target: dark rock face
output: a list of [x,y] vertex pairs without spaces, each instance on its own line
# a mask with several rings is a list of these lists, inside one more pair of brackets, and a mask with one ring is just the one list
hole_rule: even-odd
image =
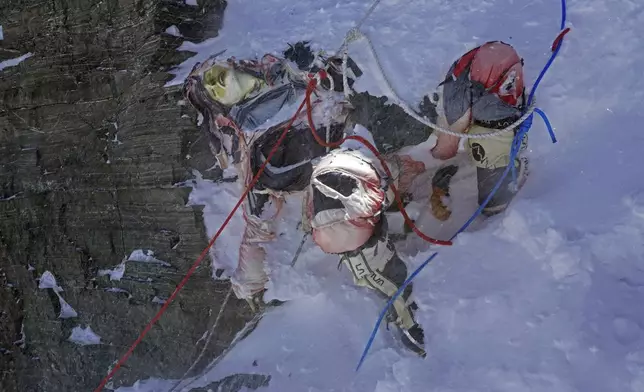
[[[215,163],[195,124],[196,112],[182,102],[180,88],[162,88],[170,76],[165,71],[192,54],[175,50],[184,39],[163,33],[173,24],[188,41],[216,36],[226,4],[224,0],[199,0],[199,7],[187,6],[183,0],[1,0],[0,19],[5,38],[0,43],[0,62],[30,52],[34,55],[18,65],[0,71],[0,391],[92,391],[161,307],[158,300],[167,298],[207,243],[200,207],[186,207],[190,189],[180,185],[191,178],[191,168],[208,169]],[[229,282],[213,281],[209,263],[205,260],[163,317],[159,320],[113,379],[112,388],[151,377],[178,379],[202,350],[204,333],[209,329],[228,290]],[[356,121],[370,128],[381,148],[390,149],[425,140],[430,132],[393,105],[385,105],[383,99],[359,93],[354,99]],[[189,376],[194,376],[222,351],[251,316],[245,301],[231,299],[203,359]],[[204,388],[229,392],[268,385],[269,376],[240,374],[227,377]],[[150,249],[164,264],[127,261],[122,279],[113,281],[98,271],[114,268],[135,249]],[[64,299],[77,311],[77,317],[60,319],[61,304],[53,289],[39,289],[39,277],[47,270],[54,274]],[[89,326],[101,339],[101,344],[82,346],[68,341],[73,328]]]
[[[5,36],[0,43],[0,62],[30,52],[34,55],[18,65],[0,72],[0,391],[92,391],[162,305],[152,299],[167,298],[207,243],[200,208],[185,206],[191,189],[174,185],[191,179],[190,167],[205,169],[215,162],[197,140],[196,113],[182,102],[179,88],[162,88],[170,76],[164,71],[191,54],[175,50],[183,39],[164,34],[166,28],[175,24],[186,38],[195,41],[216,34],[226,3],[222,0],[200,1],[200,7],[187,6],[183,0],[0,0],[0,20]],[[213,280],[209,261],[204,261],[193,277],[113,379],[113,388],[150,377],[179,378],[201,351],[203,340],[198,342],[213,321],[230,284]],[[246,303],[232,298],[204,358],[215,358],[250,317]],[[123,279],[113,282],[98,270],[112,269],[135,249],[149,249],[168,265],[127,261]],[[38,289],[38,279],[44,271],[51,271],[64,291],[60,293],[79,315],[74,318],[60,319],[60,301],[52,289]],[[80,346],[67,340],[74,326],[89,327],[101,338],[101,345]]]
[[270,376],[261,375],[259,374],[238,374],[223,378],[223,379],[214,382],[205,387],[195,388],[190,391],[194,392],[225,391],[239,391],[243,388],[253,389],[253,390],[270,385],[269,384]]

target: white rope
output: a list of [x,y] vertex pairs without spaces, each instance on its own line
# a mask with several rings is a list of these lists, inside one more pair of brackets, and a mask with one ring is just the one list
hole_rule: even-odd
[[365,21],[371,14],[379,4],[381,0],[374,0],[374,1],[367,11],[365,13],[361,19],[356,25],[356,26],[348,31],[346,36],[342,43],[342,44],[336,53],[338,53],[345,49],[351,41],[356,40],[352,36],[355,34],[360,34],[360,29]]
[[526,119],[532,115],[535,107],[536,99],[533,99],[526,111],[518,120],[504,128],[485,133],[473,134],[461,133],[450,130],[433,123],[425,117],[421,117],[418,113],[411,109],[396,93],[389,80],[385,74],[372,42],[359,28],[366,19],[380,2],[382,0],[376,0],[368,10],[356,27],[348,31],[340,49],[338,52],[342,51],[342,66],[343,88],[346,100],[354,93],[348,84],[347,66],[348,60],[348,44],[361,38],[365,39],[378,69],[390,93],[389,97],[409,115],[421,123],[439,132],[460,138],[467,139],[482,139],[493,138],[508,132],[512,132],[523,123]]
[[173,392],[178,387],[180,383],[184,381],[186,377],[194,368],[197,364],[202,358],[205,352],[207,347],[208,347],[216,329],[221,318],[224,310],[230,298],[233,291],[232,286],[231,286],[222,304],[214,322],[210,330],[209,330],[207,339],[202,348],[201,352],[195,360],[190,367],[183,375],[173,386],[168,392]]
[[[228,346],[216,359],[205,368],[202,374],[207,374],[214,369],[219,362],[241,341],[251,332],[252,332],[259,322],[263,317],[265,313],[265,310],[258,313],[237,333],[235,337],[232,341]],[[193,384],[198,379],[196,378],[183,385],[182,388],[183,390]]]
[[348,77],[347,73],[348,71],[347,67],[348,61],[348,51],[346,48],[343,51],[342,66],[341,70],[343,77],[343,90],[345,97],[346,100],[349,101],[350,92],[350,88],[348,82]]

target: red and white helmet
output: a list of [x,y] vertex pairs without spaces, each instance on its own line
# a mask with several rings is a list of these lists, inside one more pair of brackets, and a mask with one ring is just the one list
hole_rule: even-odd
[[454,78],[458,78],[462,72],[468,70],[470,81],[481,83],[487,92],[495,94],[504,102],[512,106],[520,105],[524,90],[523,61],[511,45],[498,41],[490,41],[466,53],[453,65],[452,72]]
[[381,177],[372,161],[358,150],[336,149],[324,156],[316,165],[311,176],[310,192],[307,209],[307,217],[311,225],[314,242],[326,253],[338,254],[358,249],[371,237],[386,199],[385,189],[386,183]]

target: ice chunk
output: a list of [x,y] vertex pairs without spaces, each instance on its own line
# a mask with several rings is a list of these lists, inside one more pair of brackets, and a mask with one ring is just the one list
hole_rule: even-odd
[[169,27],[164,31],[168,34],[177,37],[182,37],[182,35],[177,27],[178,26],[173,25]]
[[78,316],[77,312],[63,299],[61,295],[57,293],[59,300],[61,308],[60,315],[59,313],[59,318],[65,319],[69,318],[73,318]]
[[130,255],[127,260],[137,262],[153,263],[160,264],[166,266],[171,266],[171,264],[164,261],[158,259],[154,257],[154,252],[151,250],[146,250],[138,249],[133,251]]
[[6,68],[12,67],[17,65],[33,55],[32,53],[28,53],[16,58],[10,59],[0,62],[0,71],[4,70]]
[[25,348],[26,344],[26,336],[24,330],[24,321],[21,326],[20,337],[20,339],[15,341],[14,342],[13,344],[23,349]]
[[112,269],[99,270],[98,273],[99,276],[103,276],[108,275],[110,276],[110,280],[114,280],[118,281],[123,277],[125,270],[125,266],[126,260],[125,260]]
[[94,333],[89,325],[83,329],[82,327],[78,326],[73,329],[71,334],[67,341],[69,341],[82,346],[89,345],[96,345],[100,343],[101,337]]
[[46,289],[50,288],[52,289],[57,293],[63,291],[62,287],[58,286],[56,280],[56,279],[53,274],[49,271],[45,271],[40,278],[39,287],[41,289]]
[[40,278],[39,285],[39,289],[53,289],[59,299],[61,310],[58,318],[72,318],[78,316],[77,312],[64,300],[60,294],[63,290],[62,287],[58,286],[55,278],[53,274],[49,271],[45,271]]
[[113,292],[117,293],[122,292],[126,292],[126,291],[119,288],[114,288],[113,287],[105,289],[106,292]]

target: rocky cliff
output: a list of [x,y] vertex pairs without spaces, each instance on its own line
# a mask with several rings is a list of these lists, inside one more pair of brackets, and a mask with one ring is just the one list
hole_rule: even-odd
[[[164,32],[171,25],[192,42],[216,34],[226,3],[221,0],[199,1],[199,6],[186,5],[183,0],[0,0],[0,20],[4,38],[0,43],[0,61],[33,53],[18,65],[0,70],[0,305],[0,391],[92,391],[166,299],[207,243],[200,208],[186,206],[190,188],[175,186],[192,177],[191,167],[204,168],[213,164],[207,152],[196,142],[199,136],[192,109],[182,104],[180,90],[162,88],[169,77],[166,71],[191,53],[175,51],[182,39]],[[112,386],[130,385],[136,380],[150,377],[179,378],[197,356],[204,341],[198,342],[212,322],[227,291],[229,283],[213,281],[211,267],[205,262],[116,376]],[[250,315],[244,302],[231,299],[218,332],[204,358],[211,359],[221,352]],[[38,288],[43,272],[50,271],[63,291],[58,294],[76,311],[77,317],[59,318],[62,306],[54,289]],[[83,346],[67,340],[77,326],[90,329],[101,338],[101,344]],[[107,274],[138,249],[131,261],[126,261],[123,276]],[[158,262],[143,262],[150,249]]]
[[[19,64],[0,71],[0,391],[85,391],[94,389],[168,297],[207,243],[200,207],[186,206],[190,188],[180,185],[192,177],[191,170],[211,168],[214,162],[196,127],[196,113],[183,102],[178,87],[164,88],[170,68],[192,54],[175,50],[185,38],[193,42],[217,35],[226,5],[224,0],[200,0],[196,7],[179,0],[0,0],[0,21],[4,39],[0,41],[0,62],[31,53]],[[229,287],[227,282],[213,280],[209,262],[204,262],[172,305],[116,375],[111,386],[116,387],[150,377],[179,378],[199,355],[209,328]],[[361,93],[355,97],[354,119],[371,129],[378,144],[389,150],[427,139],[428,130],[382,99]],[[224,350],[237,331],[251,318],[246,302],[231,299],[216,334],[195,373]],[[199,390],[214,389],[229,392],[266,385],[270,379],[261,375],[232,375]],[[70,336],[89,329],[100,338],[100,344],[82,345],[70,341]],[[40,279],[49,270],[62,291],[46,287]],[[60,318],[71,312],[64,304],[74,309],[76,317]]]

